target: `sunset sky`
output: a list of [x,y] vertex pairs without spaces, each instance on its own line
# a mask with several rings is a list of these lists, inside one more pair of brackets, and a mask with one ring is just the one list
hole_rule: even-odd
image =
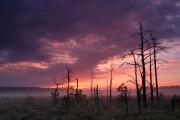
[[113,86],[115,87],[130,79],[126,73],[132,73],[132,67],[128,66],[118,67],[122,63],[121,56],[127,51],[134,48],[138,45],[138,40],[129,36],[138,31],[138,18],[142,18],[144,27],[154,30],[158,39],[165,45],[171,46],[167,53],[162,53],[157,56],[169,62],[158,67],[159,79],[159,84],[162,86],[175,85],[180,85],[180,0],[1,0],[0,3],[0,86],[15,86],[30,87],[34,86],[45,87],[49,87],[53,86],[52,78],[60,78],[66,73],[65,69],[66,63],[70,66],[75,74],[79,77],[81,88],[85,88],[90,87],[91,72],[92,68],[95,72],[95,80],[102,87],[106,86],[106,81],[110,79],[110,64],[114,63]]

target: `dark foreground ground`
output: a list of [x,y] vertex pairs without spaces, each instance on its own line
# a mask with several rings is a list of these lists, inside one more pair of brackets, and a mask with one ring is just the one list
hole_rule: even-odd
[[83,102],[80,104],[74,103],[70,105],[65,104],[61,102],[55,105],[52,102],[50,98],[40,98],[29,97],[25,98],[0,98],[0,120],[180,120],[180,105],[177,101],[175,112],[172,112],[171,101],[170,99],[165,99],[161,100],[163,101],[159,106],[159,110],[152,110],[149,108],[148,110],[141,112],[143,113],[138,113],[138,112],[135,99],[131,98],[129,104],[129,108],[128,113],[126,113],[124,107],[124,103],[119,101],[115,99],[113,100],[112,104],[107,103],[107,101],[101,102],[98,109],[96,106],[94,106],[92,102]]

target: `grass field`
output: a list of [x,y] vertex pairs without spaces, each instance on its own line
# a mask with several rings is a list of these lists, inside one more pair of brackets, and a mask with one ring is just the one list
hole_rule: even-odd
[[178,100],[176,106],[176,111],[172,113],[171,100],[168,98],[164,98],[159,106],[159,110],[155,109],[153,110],[149,108],[145,111],[143,109],[143,112],[139,113],[136,106],[136,101],[134,98],[130,98],[129,103],[129,107],[128,113],[126,113],[124,108],[124,104],[115,98],[111,104],[104,99],[104,100],[99,103],[99,107],[95,106],[92,101],[84,102],[83,102],[79,104],[75,103],[71,103],[70,105],[65,104],[62,102],[57,103],[59,104],[52,104],[51,98],[25,97],[27,98],[1,98],[0,101],[0,120],[180,120],[180,105]]

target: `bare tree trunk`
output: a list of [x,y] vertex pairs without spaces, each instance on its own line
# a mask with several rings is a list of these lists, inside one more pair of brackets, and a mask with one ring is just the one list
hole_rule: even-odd
[[168,63],[166,61],[159,59],[157,59],[157,53],[160,51],[166,51],[167,48],[164,46],[160,46],[160,44],[155,37],[154,38],[152,31],[151,33],[151,38],[153,46],[153,55],[154,59],[153,57],[154,61],[153,60],[154,64],[154,69],[155,77],[155,81],[156,95],[157,107],[159,107],[160,102],[159,93],[158,78],[157,64],[157,60],[162,61],[166,63]]
[[150,88],[151,102],[151,107],[152,109],[154,104],[154,100],[153,91],[154,93],[153,88],[152,75],[152,61],[151,54],[152,54],[150,49],[150,61],[149,65],[150,63],[149,69],[150,67]]
[[125,103],[126,113],[128,113],[128,88],[126,86],[124,91],[125,93]]
[[97,83],[96,90],[96,101],[97,109],[99,109],[99,92],[98,85]]
[[158,82],[157,69],[157,65],[156,52],[156,44],[154,38],[153,40],[153,48],[154,52],[153,50],[154,54],[153,53],[154,57],[154,64],[155,78],[156,90],[156,94],[157,104],[159,104],[159,91]]
[[56,87],[54,91],[52,92],[51,93],[53,100],[54,105],[55,104],[58,103],[59,92],[58,91],[59,88],[57,87],[60,85],[56,84]]
[[78,89],[79,83],[79,79],[77,77],[76,82],[76,94],[78,94],[78,90],[79,88]]
[[145,63],[144,48],[144,40],[143,29],[141,21],[139,21],[140,27],[140,37],[141,41],[140,48],[141,46],[140,50],[141,48],[141,54],[142,68],[142,82],[143,96],[143,106],[146,110],[147,106],[147,102],[146,89],[146,68]]
[[133,56],[134,61],[134,65],[135,69],[134,67],[135,71],[135,79],[136,91],[137,101],[138,107],[138,111],[141,112],[141,97],[140,90],[138,82],[137,69],[138,62],[137,64],[137,62],[133,51],[131,51],[131,53]]
[[127,93],[129,93],[128,88],[128,87],[123,84],[125,83],[122,83],[117,89],[119,93],[120,91],[120,98],[121,96],[125,106],[125,110],[127,114],[128,112],[128,99],[130,94]]
[[67,99],[69,103],[69,95],[70,83],[70,77],[71,71],[69,67],[67,66],[66,65],[67,75]]
[[76,90],[75,99],[78,104],[79,102],[79,90],[78,85],[79,87],[79,81],[77,77],[76,82]]
[[112,102],[112,83],[113,77],[112,79],[113,73],[113,64],[111,64],[110,77],[110,102]]
[[51,92],[52,97],[53,99],[53,103],[58,103],[59,92],[58,89],[59,91],[59,86],[64,84],[64,81],[58,82],[54,79],[53,78],[54,83],[56,86],[56,87],[53,92]]
[[96,96],[97,98],[96,93],[96,87],[94,87],[94,101],[96,104],[96,98],[97,100]]
[[107,102],[109,99],[109,88],[108,84],[108,80],[107,78],[106,83],[107,87],[106,90]]
[[93,101],[93,85],[94,73],[92,69],[91,74],[91,97]]

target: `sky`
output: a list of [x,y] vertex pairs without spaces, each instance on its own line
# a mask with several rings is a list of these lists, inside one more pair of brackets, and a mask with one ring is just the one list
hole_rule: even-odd
[[120,67],[118,66],[122,63],[121,56],[129,50],[138,46],[138,39],[128,37],[138,31],[138,18],[142,18],[144,27],[155,31],[157,37],[163,44],[173,46],[168,51],[168,53],[162,53],[157,56],[169,62],[158,66],[159,79],[159,83],[161,86],[174,85],[180,85],[180,12],[180,0],[52,0],[1,0],[0,3],[0,86],[15,86],[30,87],[34,86],[45,87],[49,87],[53,86],[53,78],[61,79],[66,73],[65,65],[67,65],[72,68],[73,72],[80,79],[80,88],[86,88],[90,87],[91,71],[94,70],[95,78],[96,83],[101,83],[101,87],[106,86],[107,81],[110,79],[110,64],[114,63],[113,86],[117,86],[130,79],[127,74],[132,72],[132,68],[127,66]]

